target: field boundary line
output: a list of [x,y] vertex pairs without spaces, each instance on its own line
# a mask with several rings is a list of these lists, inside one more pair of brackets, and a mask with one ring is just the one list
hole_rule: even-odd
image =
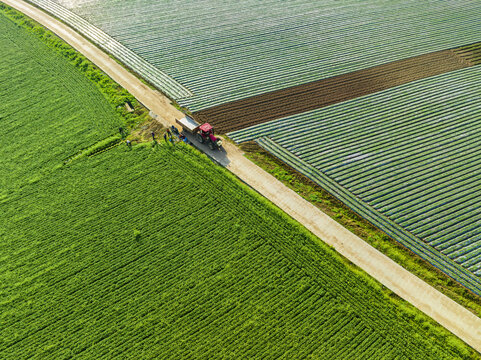
[[[481,353],[481,319],[408,271],[355,235],[262,169],[246,158],[236,146],[227,142],[224,146],[230,161],[226,168],[252,188],[300,223],[315,235],[382,284],[426,314]],[[173,107],[164,95],[150,88],[103,52],[72,29],[41,10],[21,0],[2,0],[2,2],[18,10],[51,30],[93,62],[146,106],[160,117],[159,121],[167,125],[175,124],[175,117],[180,118],[183,114]]]

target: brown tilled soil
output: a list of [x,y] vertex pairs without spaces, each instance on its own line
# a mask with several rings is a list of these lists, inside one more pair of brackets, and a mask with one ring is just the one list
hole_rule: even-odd
[[477,65],[481,64],[481,42],[471,44],[467,45],[454,49],[453,50],[456,54],[473,65]]
[[313,82],[263,94],[240,100],[227,103],[194,113],[194,117],[200,122],[209,122],[214,125],[218,133],[225,133],[272,120],[319,108],[383,90],[413,81],[473,65],[462,56],[457,54],[452,50],[445,50],[389,63],[374,67]]

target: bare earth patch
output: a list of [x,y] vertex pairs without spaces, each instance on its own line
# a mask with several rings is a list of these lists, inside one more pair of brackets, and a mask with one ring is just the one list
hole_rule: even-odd
[[444,50],[389,63],[366,69],[272,92],[224,104],[194,113],[194,117],[201,122],[209,122],[216,126],[218,132],[225,133],[245,128],[254,125],[330,105],[373,93],[413,81],[471,66],[470,62],[465,59],[464,54],[458,54],[453,50]]

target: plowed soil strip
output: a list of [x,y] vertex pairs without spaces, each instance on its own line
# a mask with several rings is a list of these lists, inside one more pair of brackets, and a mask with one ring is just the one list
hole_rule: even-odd
[[370,68],[276,91],[224,104],[194,113],[194,117],[201,122],[209,122],[215,125],[218,132],[225,133],[284,117],[323,107],[373,93],[410,82],[459,69],[473,65],[462,57],[456,54],[454,50],[445,50],[393,62]]

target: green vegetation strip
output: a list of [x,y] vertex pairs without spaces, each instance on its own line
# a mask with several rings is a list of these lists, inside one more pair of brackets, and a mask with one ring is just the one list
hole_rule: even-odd
[[[431,320],[357,269],[279,210],[235,179],[231,174],[184,145],[161,145],[117,146],[94,157],[81,156],[67,166],[61,165],[66,155],[91,143],[105,145],[104,139],[122,120],[96,87],[72,64],[53,49],[39,41],[37,36],[0,15],[0,27],[10,47],[15,46],[20,57],[25,46],[35,50],[22,58],[22,65],[12,66],[17,57],[2,56],[2,63],[10,64],[10,72],[0,72],[0,81],[22,80],[0,95],[1,111],[0,134],[8,133],[9,144],[18,140],[21,146],[2,150],[0,161],[3,169],[21,156],[24,149],[44,149],[35,156],[24,156],[5,174],[10,192],[0,205],[0,358],[17,360],[31,358],[53,359],[74,358],[102,359],[123,358],[303,358],[468,359],[476,356],[475,352]],[[58,79],[65,85],[61,95],[50,90],[36,94],[38,102],[22,106],[29,92],[39,81],[45,85]],[[105,109],[102,117],[82,116],[82,108],[74,105],[86,96],[91,96],[90,109]],[[56,114],[52,97],[77,119],[68,123],[62,112]],[[43,171],[36,181],[25,181],[26,168]],[[55,130],[55,135],[47,147],[44,135]],[[26,131],[38,115],[35,131]],[[58,72],[41,72],[42,68],[63,70]],[[104,125],[98,128],[93,125],[102,120]]]
[[477,41],[477,43],[472,44],[460,47],[460,48],[454,50],[458,55],[463,56],[466,60],[475,65],[477,65],[481,64],[481,43]]
[[64,164],[67,164],[73,161],[81,158],[87,156],[93,156],[109,150],[116,146],[120,145],[122,140],[122,136],[120,133],[115,135],[110,136],[98,142],[97,143],[79,151],[75,154],[71,156],[64,160]]
[[[190,90],[195,96],[178,95],[174,98],[183,106],[194,112],[221,104],[374,66],[436,51],[453,48],[480,41],[481,23],[481,2],[468,0],[437,1],[435,5],[427,1],[398,0],[384,1],[371,0],[319,1],[299,0],[280,3],[276,0],[217,1],[211,0],[196,2],[189,0],[168,1],[164,0],[93,0],[89,1],[45,0],[29,0],[33,3],[54,14],[112,53],[135,71],[145,76],[141,65],[129,60],[133,56],[142,57],[153,68],[158,69]],[[159,89],[166,89],[162,81]]]
[[481,294],[481,223],[478,204],[480,199],[479,182],[480,171],[478,158],[481,150],[478,134],[481,127],[479,116],[481,112],[479,92],[481,70],[476,66],[416,82],[326,108],[275,121],[232,133],[231,137],[238,142],[254,139],[322,186],[327,186],[333,195],[340,198],[372,223],[377,224],[390,235],[477,294]]

